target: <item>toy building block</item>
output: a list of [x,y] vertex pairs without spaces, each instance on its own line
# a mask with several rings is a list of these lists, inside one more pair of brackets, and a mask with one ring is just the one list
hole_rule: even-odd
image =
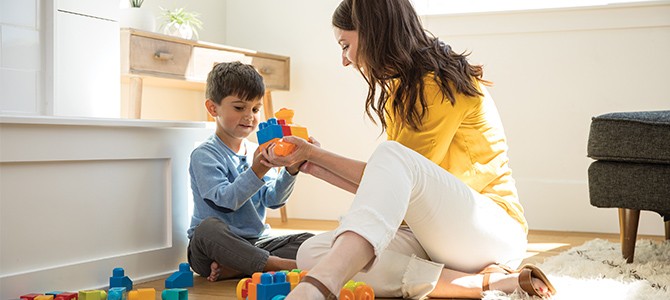
[[108,290],[108,299],[106,300],[127,300],[127,291],[125,287],[113,287]]
[[295,146],[292,144],[282,141],[282,138],[286,136],[296,136],[308,140],[309,136],[306,128],[293,124],[294,111],[286,108],[281,108],[275,115],[276,118],[271,118],[266,122],[259,123],[259,130],[257,133],[258,141],[259,145],[263,148],[275,142],[275,154],[282,156],[286,156],[292,152]]
[[306,128],[293,123],[294,110],[283,108],[275,113],[275,117],[279,120],[285,120],[285,126],[289,127],[290,131],[290,135],[300,137],[307,140],[310,139]]
[[257,133],[258,144],[262,147],[266,147],[272,143],[284,137],[283,131],[281,126],[277,123],[277,119],[273,118],[269,118],[266,122],[261,122],[259,125],[259,129]]
[[78,299],[81,300],[106,300],[107,296],[106,292],[102,290],[87,290],[83,291],[79,291]]
[[32,294],[28,294],[20,296],[20,299],[25,300],[33,300],[38,296],[42,295],[43,294],[34,293],[30,293]]
[[339,300],[375,300],[374,290],[369,286],[363,282],[355,282],[350,279],[340,291]]
[[190,265],[187,263],[181,263],[179,266],[179,270],[166,279],[165,284],[165,288],[169,289],[172,288],[180,288],[193,287],[193,273],[190,269]]
[[110,289],[116,287],[125,287],[126,291],[131,291],[133,286],[133,284],[129,277],[124,275],[124,269],[122,268],[114,268],[113,273],[109,280],[109,287]]
[[154,288],[143,288],[141,289],[133,290],[129,292],[128,293],[128,300],[155,300],[156,294],[156,292]]
[[257,298],[257,285],[260,284],[262,273],[258,272],[257,272],[253,274],[252,275],[251,281],[248,285],[248,289],[247,293],[248,293],[247,299],[250,300],[256,300]]
[[54,298],[58,295],[64,292],[60,291],[51,291],[53,292],[48,292],[44,294],[46,295],[50,295],[54,296]]
[[246,300],[248,296],[249,283],[251,283],[251,278],[244,278],[239,281],[237,286],[236,288],[236,292],[237,300]]
[[39,295],[34,298],[34,300],[52,300],[54,299],[54,295]]
[[[302,138],[308,141],[309,137],[306,127],[299,126],[293,123],[294,111],[286,108],[281,108],[275,115],[280,123],[283,130],[284,136],[294,136]],[[275,149],[275,153],[281,156],[285,156],[291,153],[295,146],[280,139],[276,144]]]
[[62,292],[56,296],[54,300],[77,300],[78,298],[78,294],[76,293],[66,292]]
[[290,292],[290,283],[286,282],[286,274],[282,272],[278,272],[273,274],[269,273],[265,273],[261,275],[260,283],[258,283],[256,287],[257,291],[256,300],[270,300],[274,297],[278,295],[288,295]]
[[173,289],[168,289],[164,290],[161,294],[161,299],[164,300],[188,300],[188,290],[186,289],[180,288],[177,288]]

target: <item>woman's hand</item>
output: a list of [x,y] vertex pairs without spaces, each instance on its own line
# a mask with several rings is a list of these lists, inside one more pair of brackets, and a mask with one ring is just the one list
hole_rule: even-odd
[[266,162],[261,162],[270,167],[286,166],[288,171],[292,174],[297,173],[301,165],[308,161],[312,152],[315,147],[320,147],[320,143],[311,136],[309,141],[304,140],[304,139],[292,136],[283,137],[283,141],[294,145],[293,151],[289,154],[285,156],[277,156],[274,151],[275,144],[270,145],[267,150],[262,153]]

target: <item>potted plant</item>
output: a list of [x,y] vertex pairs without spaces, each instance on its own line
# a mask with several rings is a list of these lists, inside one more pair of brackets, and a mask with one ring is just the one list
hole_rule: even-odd
[[140,8],[144,1],[145,0],[129,0],[130,2],[130,6],[133,7]]
[[121,9],[120,17],[119,22],[121,27],[126,27],[138,29],[148,31],[155,31],[155,19],[153,13],[149,10],[141,7],[144,1],[145,0],[129,0],[129,6]]
[[185,39],[198,38],[198,30],[202,28],[202,21],[198,19],[199,14],[194,12],[186,11],[183,7],[172,10],[161,8],[162,12],[162,22],[161,29],[164,34],[180,37]]

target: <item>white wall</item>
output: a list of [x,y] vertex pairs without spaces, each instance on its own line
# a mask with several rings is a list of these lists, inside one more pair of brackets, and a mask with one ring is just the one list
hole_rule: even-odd
[[0,121],[0,240],[0,299],[15,299],[30,292],[71,291],[107,287],[114,268],[123,267],[127,276],[136,283],[174,272],[180,263],[186,261],[187,229],[190,223],[188,166],[190,153],[195,146],[211,134],[211,129],[206,129],[204,123],[156,122],[140,120],[125,121],[116,119],[71,119],[47,117],[15,117],[1,116]]
[[[472,51],[471,62],[485,64],[485,76],[496,83],[490,90],[497,103],[509,139],[511,163],[531,229],[604,232],[618,232],[616,209],[596,209],[588,203],[587,168],[591,160],[586,157],[586,145],[591,116],[616,111],[670,109],[667,83],[670,78],[670,2],[659,3],[571,9],[434,16],[424,18],[424,26],[458,50]],[[308,127],[311,134],[320,139],[324,146],[338,153],[365,160],[377,144],[377,129],[364,119],[363,113],[366,90],[363,80],[353,70],[340,68],[340,51],[333,38],[329,19],[339,0],[318,1],[300,0],[283,1],[228,1],[226,44],[291,56],[291,91],[275,94],[276,107],[288,106],[298,111],[296,121]],[[350,204],[351,196],[305,176],[300,181],[288,207],[289,218],[336,219]],[[639,234],[662,234],[662,220],[654,214],[643,213]]]

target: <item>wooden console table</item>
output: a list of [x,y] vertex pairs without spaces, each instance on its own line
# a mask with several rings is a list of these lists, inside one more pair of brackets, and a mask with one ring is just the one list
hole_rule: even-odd
[[[266,119],[272,117],[274,112],[272,103],[271,90],[289,90],[290,82],[290,58],[288,57],[199,41],[190,40],[129,28],[121,28],[121,82],[128,82],[130,87],[128,109],[122,112],[122,117],[138,119],[142,117],[141,111],[142,103],[142,88],[144,84],[160,85],[178,88],[204,90],[208,73],[216,63],[236,61],[253,65],[262,76],[265,84],[266,90],[263,100],[263,111]],[[282,222],[287,222],[286,210],[284,206],[280,210]]]

